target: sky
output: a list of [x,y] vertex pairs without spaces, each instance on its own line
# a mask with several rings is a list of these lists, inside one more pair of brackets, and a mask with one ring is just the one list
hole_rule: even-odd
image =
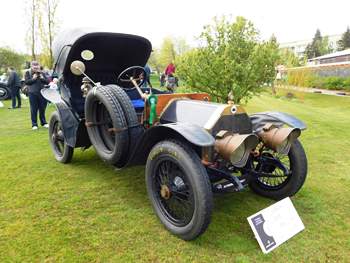
[[[162,1],[154,0],[61,0],[58,12],[60,30],[78,27],[90,27],[108,31],[137,34],[149,38],[155,47],[160,46],[163,38],[167,36],[184,37],[192,46],[196,44],[196,38],[202,30],[204,25],[210,24],[213,17],[225,15],[234,17],[243,16],[251,20],[260,32],[262,39],[268,39],[273,33],[280,43],[298,40],[304,40],[312,38],[317,28],[321,30],[322,35],[342,34],[350,24],[350,0],[318,0],[291,0],[287,1],[281,0],[243,0],[239,1],[231,0],[203,0],[199,1],[191,0]],[[2,4],[0,19],[0,46],[9,46],[19,52],[28,52],[25,42],[25,37],[28,27],[28,17],[25,11],[25,0],[0,0]]]

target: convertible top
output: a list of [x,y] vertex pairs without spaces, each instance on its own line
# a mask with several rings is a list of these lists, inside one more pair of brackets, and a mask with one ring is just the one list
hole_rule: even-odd
[[[149,58],[152,48],[150,41],[142,37],[128,34],[105,32],[97,32],[87,29],[74,29],[62,33],[58,36],[53,44],[53,54],[55,61],[54,72],[60,79],[60,87],[61,93],[66,102],[70,102],[73,108],[80,114],[84,113],[84,106],[85,100],[82,96],[80,88],[83,76],[74,75],[70,70],[70,66],[73,61],[78,60],[82,61],[86,67],[85,73],[93,80],[104,85],[117,83],[117,76],[124,70],[132,66],[144,66]],[[92,60],[83,60],[81,53],[85,50],[89,50],[93,52],[94,56]]]
[[[53,44],[53,54],[55,62],[55,68],[54,72],[60,76],[62,75],[66,78],[71,77],[70,64],[75,60],[82,60],[86,65],[89,73],[102,72],[113,72],[116,76],[128,67],[137,65],[144,66],[148,59],[152,50],[152,46],[149,40],[139,36],[119,33],[105,32],[96,32],[89,29],[84,29],[80,28],[63,32],[58,36]],[[81,54],[82,50],[91,50],[94,54],[94,59],[90,61],[86,61],[82,59]]]

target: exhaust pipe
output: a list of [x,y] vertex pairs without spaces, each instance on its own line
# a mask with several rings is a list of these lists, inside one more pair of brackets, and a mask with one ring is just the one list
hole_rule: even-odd
[[253,134],[244,134],[246,135],[234,134],[226,130],[222,130],[217,133],[216,137],[215,146],[215,150],[226,160],[230,162],[237,167],[243,167],[246,163],[248,159],[250,153],[257,145],[259,141],[258,137]]
[[302,131],[298,128],[279,128],[270,123],[269,123],[264,126],[263,131],[259,133],[259,136],[262,140],[268,147],[281,154],[288,154],[292,143],[300,136],[301,132]]

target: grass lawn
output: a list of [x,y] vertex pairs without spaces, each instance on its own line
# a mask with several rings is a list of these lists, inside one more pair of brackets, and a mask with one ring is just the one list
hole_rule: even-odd
[[[30,127],[28,102],[21,110],[6,110],[10,102],[5,101],[5,108],[0,108],[0,262],[133,262],[137,261],[162,262],[350,262],[350,256],[350,98],[311,94],[305,94],[302,101],[295,99],[274,98],[267,93],[252,99],[246,108],[249,112],[277,110],[291,113],[305,121],[309,128],[301,136],[309,161],[308,178],[303,188],[292,200],[305,225],[305,230],[268,255],[262,253],[246,220],[248,216],[274,203],[274,201],[258,196],[249,190],[239,193],[226,194],[215,197],[215,206],[211,223],[206,233],[193,242],[182,241],[165,230],[154,214],[147,197],[144,179],[144,167],[136,167],[118,171],[103,163],[95,154],[93,148],[83,152],[76,149],[72,164],[64,165],[54,161],[48,142],[47,130],[43,128],[33,132]],[[48,114],[53,111],[55,107],[49,106]]]

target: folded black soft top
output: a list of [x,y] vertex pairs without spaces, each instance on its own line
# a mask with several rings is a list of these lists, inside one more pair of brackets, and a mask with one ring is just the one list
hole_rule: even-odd
[[[114,72],[114,74],[118,74],[128,67],[136,65],[144,66],[148,59],[152,50],[152,46],[149,40],[140,36],[120,33],[104,32],[98,32],[88,29],[77,29],[66,31],[58,35],[53,45],[53,52],[55,63],[55,73],[62,75],[66,78],[71,76],[70,67],[71,62],[75,60],[81,60],[86,64],[87,68],[90,72]],[[84,61],[81,56],[82,50],[91,50],[94,54],[94,59],[90,61]]]

